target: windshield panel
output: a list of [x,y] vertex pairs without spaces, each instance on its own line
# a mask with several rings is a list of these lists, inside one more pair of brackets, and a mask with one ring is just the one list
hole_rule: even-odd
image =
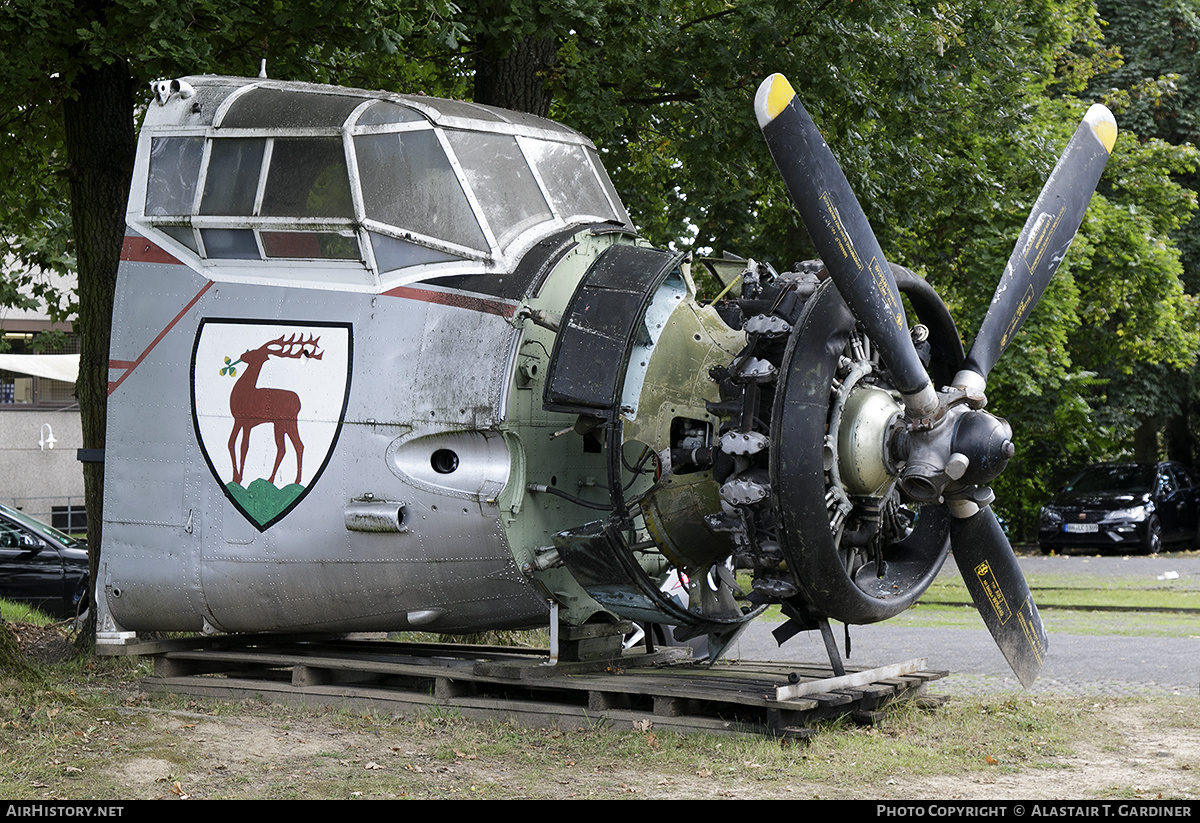
[[9,507],[4,507],[2,514],[20,523],[30,529],[37,531],[50,538],[64,547],[71,547],[76,545],[77,541],[73,538],[53,527]]
[[500,246],[504,246],[526,229],[552,218],[549,208],[514,137],[500,134],[450,131],[447,138],[458,159],[469,187],[475,195]]
[[353,218],[353,210],[344,151],[340,138],[309,138],[275,139],[260,214],[276,216]]
[[262,138],[232,138],[213,140],[200,209],[201,215],[221,215],[250,216],[253,211],[266,141]]
[[146,215],[188,215],[192,213],[195,194],[203,152],[204,138],[199,136],[181,138],[157,137],[152,140],[145,208]]
[[555,210],[560,216],[587,215],[610,219],[615,217],[613,210],[582,146],[544,141],[526,140],[523,145],[540,174],[548,192]]
[[597,152],[588,150],[594,162],[594,166],[609,197],[616,209],[618,220],[628,226],[632,226],[632,222]]
[[379,222],[479,250],[487,250],[486,240],[462,188],[432,129],[399,134],[360,135],[354,138],[366,216]]
[[1130,493],[1146,493],[1153,489],[1155,478],[1154,466],[1145,465],[1117,465],[1115,466],[1096,466],[1088,468],[1066,487],[1066,491],[1077,493],[1121,492]]

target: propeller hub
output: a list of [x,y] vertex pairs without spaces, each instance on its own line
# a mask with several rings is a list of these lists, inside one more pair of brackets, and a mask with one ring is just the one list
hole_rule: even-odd
[[902,489],[911,499],[924,503],[936,502],[959,491],[986,484],[1001,474],[1015,451],[1012,439],[1012,429],[1006,421],[987,412],[960,403],[947,406],[938,425],[929,428],[911,427],[897,431],[891,442],[892,459],[902,464],[899,482]]
[[985,485],[1002,473],[1015,451],[1011,426],[1005,420],[980,410],[969,410],[960,417],[953,437],[952,446],[956,454],[964,455],[969,462],[967,469],[959,479],[962,483],[972,485]]

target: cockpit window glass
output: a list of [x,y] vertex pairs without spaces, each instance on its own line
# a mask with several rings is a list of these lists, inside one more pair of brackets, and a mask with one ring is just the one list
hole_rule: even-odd
[[513,136],[474,132],[448,131],[447,136],[463,170],[467,183],[482,207],[484,215],[502,247],[527,228],[551,219],[550,210]]
[[359,135],[354,139],[366,217],[383,223],[478,250],[487,250],[486,240],[462,188],[432,129],[398,134]]
[[[195,106],[177,122],[152,123],[147,156],[140,158],[145,193],[138,225],[157,233],[173,254],[215,261],[327,261],[329,271],[351,271],[351,263],[370,266],[378,274],[422,265],[460,263],[496,254],[515,253],[516,239],[561,228],[564,221],[629,221],[593,149],[571,129],[530,115],[505,112],[461,101],[370,94],[308,85],[255,81],[247,87],[228,82],[220,95],[205,97],[212,105],[207,120],[197,119]],[[292,271],[291,263],[263,267],[263,271]]]
[[199,214],[247,216],[252,214],[257,190],[265,143],[264,138],[233,138],[213,140]]
[[205,247],[206,257],[216,259],[262,259],[252,230],[246,229],[223,229],[213,228],[201,230],[201,236]]
[[377,101],[364,111],[357,120],[357,125],[361,126],[380,125],[396,123],[416,122],[426,120],[423,116],[412,109],[387,101]]
[[267,88],[255,88],[241,95],[230,106],[219,125],[223,128],[305,128],[340,127],[357,106],[364,101],[363,97],[328,94],[318,94]]
[[603,164],[600,160],[598,153],[592,150],[588,150],[588,154],[592,157],[595,168],[603,186],[617,211],[617,218],[628,227],[632,222]]
[[361,259],[356,236],[352,233],[291,231],[270,231],[264,230],[259,233],[266,258],[321,259],[335,259],[350,260]]
[[610,218],[615,216],[602,187],[582,146],[538,140],[524,141],[523,146],[542,177],[555,211],[561,216],[588,215]]
[[157,137],[152,140],[145,208],[145,215],[191,215],[203,151],[204,137]]
[[199,253],[195,238],[193,229],[189,226],[182,226],[160,225],[158,229],[175,240],[183,245],[194,253]]
[[473,103],[435,98],[428,98],[421,101],[422,105],[427,105],[445,116],[466,118],[470,119],[490,121],[499,123],[505,121],[487,108]]
[[503,110],[503,116],[508,122],[525,125],[544,131],[553,132],[558,132],[566,136],[577,139],[578,133],[566,126],[554,121],[545,119],[532,114],[513,110]]
[[463,259],[457,256],[388,236],[371,232],[370,237],[379,272],[388,272],[411,266],[433,263],[450,262]]
[[260,214],[272,216],[321,217],[353,218],[353,210],[344,151],[340,138],[311,138],[275,139]]

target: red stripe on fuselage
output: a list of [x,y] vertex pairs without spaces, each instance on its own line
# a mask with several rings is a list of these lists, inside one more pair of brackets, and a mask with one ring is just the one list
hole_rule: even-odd
[[109,360],[109,368],[115,370],[124,369],[124,373],[116,380],[109,382],[107,392],[109,397],[149,354],[175,325],[183,318],[210,288],[214,285],[213,281],[207,281],[199,291],[181,311],[169,322],[143,352],[133,361]]
[[144,237],[127,235],[124,239],[120,259],[124,261],[144,263],[151,263],[183,265],[182,262],[160,247]]
[[446,292],[431,291],[404,286],[399,286],[382,293],[386,296],[398,297],[451,306],[473,311],[497,315],[508,318],[514,314],[516,309],[514,305],[498,301]]

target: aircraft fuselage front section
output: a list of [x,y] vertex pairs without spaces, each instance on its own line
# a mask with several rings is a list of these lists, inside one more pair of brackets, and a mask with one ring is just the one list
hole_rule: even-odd
[[[103,550],[97,584],[101,642],[119,642],[127,631],[469,631],[545,625],[551,601],[564,621],[675,617],[703,631],[744,621],[727,592],[699,618],[658,593],[657,583],[672,567],[703,573],[731,556],[736,541],[702,520],[721,511],[719,488],[708,465],[671,472],[671,447],[709,446],[720,424],[718,384],[708,375],[743,350],[747,336],[698,303],[686,261],[639,241],[589,141],[559,124],[466,103],[258,80],[194,76],[162,88],[143,125],[117,294],[110,365]],[[608,551],[621,556],[618,568],[596,573]]]

